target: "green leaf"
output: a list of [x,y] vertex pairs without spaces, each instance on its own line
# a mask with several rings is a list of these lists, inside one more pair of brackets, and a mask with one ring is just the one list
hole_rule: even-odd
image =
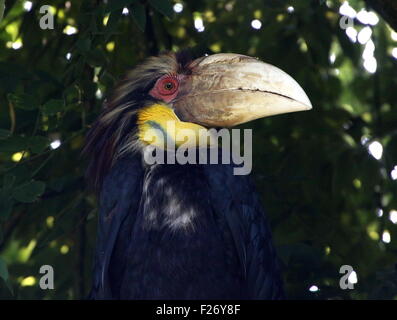
[[51,189],[57,192],[60,192],[66,188],[77,182],[77,178],[73,175],[65,175],[67,176],[60,177],[48,182],[47,184],[47,188]]
[[94,67],[98,67],[102,66],[106,64],[106,57],[103,51],[97,48],[93,50],[91,50],[86,54],[87,60],[87,61],[90,65]]
[[4,13],[5,9],[5,0],[0,0],[0,23],[3,18]]
[[77,41],[76,46],[78,48],[80,52],[84,53],[90,50],[91,46],[91,39],[90,39],[87,37],[83,38],[81,38]]
[[7,287],[12,294],[13,294],[13,289],[9,279],[9,274],[7,266],[4,260],[0,257],[0,279],[1,277],[4,281]]
[[146,24],[146,17],[145,6],[138,2],[138,3],[133,4],[131,7],[131,14],[133,18],[139,29],[143,32],[144,32]]
[[34,153],[40,153],[42,152],[49,146],[50,142],[48,138],[47,137],[39,136],[35,136],[30,138],[29,139],[29,144],[28,146],[30,150]]
[[9,173],[4,175],[3,184],[3,188],[6,189],[11,189],[14,184],[16,180],[16,179],[15,175]]
[[0,221],[6,221],[10,215],[11,214],[14,203],[14,201],[12,197],[12,189],[14,185],[16,180],[16,176],[12,174],[9,173],[4,175],[3,182],[3,187],[0,191]]
[[65,106],[64,107],[64,102],[65,101],[61,100],[52,99],[45,103],[41,108],[43,114],[48,116],[53,115],[64,110]]
[[0,144],[0,152],[14,153],[17,152],[24,150],[27,146],[27,142],[26,138],[18,136],[14,136],[2,141],[1,139]]
[[116,30],[118,22],[122,15],[122,10],[117,10],[112,12],[111,11],[106,27],[106,35],[111,35]]
[[24,184],[15,189],[13,193],[13,196],[17,201],[25,203],[30,203],[36,201],[40,195],[41,196],[44,193],[45,189],[45,183],[44,183],[40,181],[31,181],[29,182]]
[[10,135],[11,137],[11,131],[4,129],[0,129],[0,139],[4,139],[9,137]]
[[11,93],[9,94],[8,95],[8,99],[14,106],[16,108],[24,110],[33,110],[38,108],[38,102],[36,96],[34,96],[27,94],[21,93],[23,94],[17,94]]
[[10,215],[11,214],[14,203],[14,201],[11,196],[10,191],[0,189],[0,221],[4,221],[7,220]]
[[9,170],[9,174],[11,174],[15,176],[15,184],[18,185],[22,184],[28,180],[30,180],[30,179],[32,172],[31,168],[30,168],[26,165],[19,163],[18,165]]
[[6,264],[4,260],[0,257],[0,278],[1,278],[6,282],[8,281],[9,277],[8,269]]
[[168,0],[149,0],[149,2],[156,10],[170,19],[172,19],[174,15],[174,12],[172,3]]

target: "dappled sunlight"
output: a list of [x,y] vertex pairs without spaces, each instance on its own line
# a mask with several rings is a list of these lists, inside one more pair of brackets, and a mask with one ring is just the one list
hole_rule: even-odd
[[378,141],[374,141],[369,144],[368,149],[369,152],[375,159],[380,160],[382,157],[383,152],[383,148],[382,144]]
[[331,62],[332,65],[335,61],[336,59],[336,54],[335,53],[331,53],[329,57],[329,61]]
[[[266,211],[283,268],[287,295],[292,299],[343,299],[394,298],[397,288],[386,274],[383,280],[370,281],[378,275],[394,268],[397,243],[394,238],[397,231],[397,180],[396,89],[397,33],[381,12],[363,0],[289,1],[222,1],[200,0],[98,1],[95,10],[77,1],[61,1],[48,7],[54,18],[54,28],[44,29],[39,26],[41,1],[4,1],[8,6],[0,26],[0,298],[74,299],[87,296],[90,287],[98,217],[98,195],[88,187],[87,158],[81,155],[87,134],[99,114],[108,106],[118,113],[119,102],[125,107],[120,113],[126,128],[113,124],[101,142],[104,152],[129,155],[134,146],[126,153],[113,143],[114,137],[128,139],[135,134],[136,97],[146,98],[158,76],[136,78],[123,87],[120,101],[115,104],[112,91],[131,69],[149,57],[163,51],[192,48],[192,57],[232,52],[251,56],[272,64],[291,75],[307,94],[313,106],[312,111],[263,118],[239,126],[253,129],[253,177]],[[41,291],[39,267],[47,263],[55,266],[57,290]],[[350,283],[359,285],[352,290],[341,290],[339,286],[339,267],[350,263],[354,268],[348,279]],[[180,78],[196,79],[189,68],[182,68],[182,61],[190,65],[189,54],[181,54]],[[108,160],[100,149],[94,155],[112,168],[117,160]],[[117,196],[125,195],[121,181],[114,181]],[[131,92],[132,83],[142,88],[140,92]],[[174,108],[176,104],[171,98],[168,103]],[[125,177],[132,180],[132,174],[126,172]],[[218,80],[219,75],[208,75]]]
[[360,22],[364,24],[368,24],[374,26],[378,24],[379,20],[378,16],[375,13],[371,11],[366,11],[365,9],[361,9],[357,14],[356,17]]
[[57,140],[52,141],[50,145],[51,149],[56,149],[60,147],[61,145],[61,141],[59,139],[55,139]]
[[29,276],[20,280],[20,284],[23,288],[24,287],[34,286],[36,283],[37,282],[36,277],[33,276]]
[[397,47],[396,47],[392,49],[392,55],[396,60],[397,58]]
[[261,29],[262,25],[261,21],[257,19],[255,19],[251,21],[251,26],[252,28],[257,30]]
[[48,216],[46,219],[46,224],[48,228],[52,228],[54,227],[54,223],[55,219],[53,216]]
[[318,292],[319,291],[319,287],[315,285],[311,285],[313,286],[310,286],[309,290],[308,288],[309,291],[315,293],[313,292]]
[[384,243],[389,244],[391,241],[391,236],[389,231],[385,230],[382,235],[382,240]]
[[393,224],[397,224],[397,210],[391,210],[389,214],[389,218],[390,220]]
[[110,52],[114,51],[116,45],[115,42],[111,41],[110,43],[109,41],[106,45],[106,50]]
[[362,54],[363,59],[366,60],[374,57],[375,46],[372,40],[370,40],[366,43],[365,48]]
[[345,30],[346,34],[353,43],[357,42],[357,37],[358,33],[356,29],[353,27],[349,27]]
[[397,41],[397,32],[396,32],[393,30],[391,30],[390,33],[391,38],[393,41]]
[[367,27],[362,28],[358,34],[357,39],[360,44],[366,44],[370,39],[372,35],[372,30],[369,26],[365,26]]
[[377,61],[374,57],[370,57],[370,58],[365,59],[363,64],[366,70],[370,73],[375,73],[377,69]]
[[68,253],[69,253],[70,248],[68,247],[70,246],[64,245],[63,244],[60,248],[60,253],[64,255]]
[[31,1],[25,1],[23,4],[23,8],[27,11],[29,12],[32,8],[33,4]]
[[355,271],[352,271],[349,276],[348,279],[348,281],[353,284],[354,284],[358,283],[358,279],[357,274]]
[[354,8],[350,6],[349,1],[344,1],[340,7],[339,9],[339,13],[342,15],[347,16],[351,18],[355,18],[357,14],[356,10],[354,10]]
[[181,3],[177,3],[173,6],[173,10],[177,13],[181,13],[183,10],[183,4]]
[[194,20],[194,26],[198,32],[203,32],[205,29],[203,20],[200,16],[196,16]]
[[68,25],[64,28],[63,33],[65,33],[67,35],[72,35],[77,33],[78,31],[76,27],[69,25]]
[[21,152],[17,152],[16,154],[15,152],[12,156],[12,161],[17,162],[19,162],[23,157],[23,153]]
[[[339,11],[340,14],[351,19],[349,25],[345,30],[346,34],[350,40],[354,43],[358,42],[360,44],[365,46],[362,56],[363,58],[363,66],[366,71],[370,73],[375,73],[377,70],[377,61],[374,55],[375,49],[375,44],[371,39],[373,32],[372,28],[369,26],[375,26],[378,24],[379,20],[378,16],[373,12],[362,9],[357,13],[355,9],[351,7],[348,1],[344,1],[342,5],[340,6]],[[354,25],[354,19],[356,19],[365,26],[361,28],[358,32]]]
[[293,6],[289,6],[288,5],[287,10],[289,13],[293,13],[295,10]]
[[12,43],[12,47],[14,50],[18,50],[18,49],[22,48],[23,45],[21,40],[20,39]]
[[95,95],[97,99],[102,99],[103,98],[103,94],[101,90],[100,89],[99,87],[96,91]]
[[397,180],[397,165],[395,166],[394,167],[390,174],[391,174],[391,178],[394,180]]
[[6,43],[6,47],[11,49],[18,50],[22,48],[23,47],[23,43],[21,39],[17,39],[16,41],[12,42],[10,41]]

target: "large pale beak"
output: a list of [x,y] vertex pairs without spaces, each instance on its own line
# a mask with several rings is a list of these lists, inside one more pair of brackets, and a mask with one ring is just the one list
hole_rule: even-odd
[[173,104],[175,112],[185,121],[197,123],[209,127],[229,127],[267,116],[299,111],[308,110],[312,108],[311,102],[303,90],[293,78],[278,68],[251,57],[237,54],[216,54],[195,60],[191,66],[192,74],[187,76],[183,82],[179,95]]

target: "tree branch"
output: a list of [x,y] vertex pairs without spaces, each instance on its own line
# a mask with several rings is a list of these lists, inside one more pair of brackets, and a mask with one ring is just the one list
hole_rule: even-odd
[[392,28],[397,32],[397,1],[395,0],[365,0],[367,4],[383,18],[390,26]]

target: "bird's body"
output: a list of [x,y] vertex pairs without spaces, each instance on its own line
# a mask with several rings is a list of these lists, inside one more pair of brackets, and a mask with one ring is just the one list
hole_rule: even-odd
[[[160,143],[172,139],[179,148],[178,134],[187,129],[194,142],[205,128],[201,125],[215,126],[218,121],[224,125],[232,125],[260,117],[263,112],[256,109],[256,105],[269,98],[278,106],[281,98],[293,112],[308,107],[294,98],[274,92],[278,86],[272,86],[272,91],[265,91],[262,81],[245,88],[244,71],[251,83],[257,68],[264,69],[257,74],[266,82],[269,76],[262,73],[268,66],[249,57],[238,55],[216,55],[192,61],[173,54],[153,58],[131,73],[118,87],[115,94],[88,135],[86,153],[92,154],[92,162],[88,172],[98,189],[99,197],[99,225],[91,297],[95,299],[277,299],[283,296],[279,266],[273,246],[269,227],[255,189],[248,176],[235,174],[233,160],[201,163],[148,163],[145,157],[145,146],[155,147],[156,152],[176,153]],[[248,100],[252,114],[243,115],[240,107]],[[232,81],[231,70],[238,70],[238,86]],[[296,83],[288,79],[291,83],[296,96],[302,95]],[[266,109],[265,114],[287,112],[283,106],[282,111]],[[205,144],[197,146],[188,145],[195,150],[210,148]],[[220,108],[209,105],[212,94]],[[272,67],[271,72],[284,79],[285,75],[281,74]],[[204,84],[202,93],[197,87],[200,82]],[[218,78],[219,68],[226,71]],[[207,103],[201,104],[200,94]],[[222,116],[222,108],[226,108],[225,117]],[[207,114],[205,107],[211,108]],[[167,125],[172,122],[171,130]]]
[[[105,179],[101,202],[101,219],[108,229],[103,234],[106,238],[99,238],[95,276],[94,294],[96,298],[145,299],[267,299],[282,297],[282,289],[278,265],[271,241],[271,235],[255,191],[247,176],[233,176],[232,165],[189,165],[155,165],[144,168],[139,157],[135,156],[120,160]],[[109,261],[108,273],[105,277],[105,285],[101,287],[104,268],[100,262]],[[249,285],[249,276],[262,280],[255,286]]]

